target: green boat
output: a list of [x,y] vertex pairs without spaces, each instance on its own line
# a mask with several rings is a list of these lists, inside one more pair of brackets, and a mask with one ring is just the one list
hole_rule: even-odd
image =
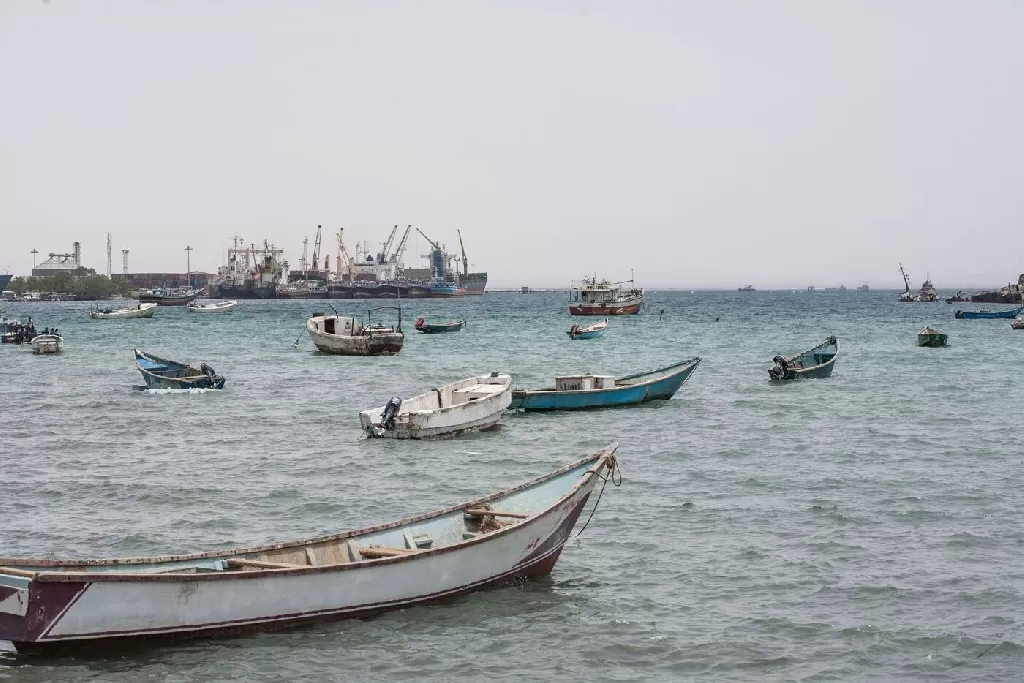
[[918,345],[924,347],[929,347],[934,348],[947,346],[947,342],[948,336],[944,333],[929,327],[926,327],[918,333]]

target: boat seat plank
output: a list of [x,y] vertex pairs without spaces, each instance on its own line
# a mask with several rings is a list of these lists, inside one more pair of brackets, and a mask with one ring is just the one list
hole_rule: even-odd
[[467,515],[476,516],[482,516],[505,517],[521,519],[525,519],[530,517],[529,514],[514,512],[508,512],[496,510],[480,508],[470,508],[465,511]]
[[358,547],[353,540],[348,540],[344,545],[345,548],[352,562],[358,562],[364,559]]
[[504,385],[496,384],[477,384],[462,389],[458,389],[452,392],[455,395],[462,395],[481,394],[486,395],[500,393],[505,389]]
[[266,569],[287,569],[304,568],[309,565],[285,563],[269,562],[239,558],[228,558],[227,563],[230,568],[243,569],[247,568]]
[[364,557],[371,558],[376,558],[402,556],[410,555],[418,553],[420,551],[404,548],[395,548],[379,546],[370,546],[368,547],[360,547],[359,551]]
[[403,535],[407,548],[415,550],[430,548],[433,546],[433,539],[429,534],[423,533],[415,534],[407,530],[403,532]]

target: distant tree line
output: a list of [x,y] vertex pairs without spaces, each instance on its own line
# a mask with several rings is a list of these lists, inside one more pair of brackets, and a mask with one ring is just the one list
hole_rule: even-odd
[[60,272],[52,276],[38,277],[34,276],[13,278],[7,288],[21,296],[27,292],[42,292],[62,294],[71,294],[85,298],[102,298],[117,294],[128,295],[132,288],[123,276],[117,274],[111,278],[97,274],[94,269],[79,266],[75,271]]

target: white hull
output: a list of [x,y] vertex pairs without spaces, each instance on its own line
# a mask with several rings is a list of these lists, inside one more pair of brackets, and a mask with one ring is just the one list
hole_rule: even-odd
[[142,303],[136,308],[121,309],[108,312],[93,310],[89,312],[90,318],[95,319],[121,319],[150,318],[154,315],[158,306],[154,303]]
[[189,313],[205,314],[226,312],[230,311],[236,307],[238,303],[237,301],[226,301],[217,303],[196,305],[190,304],[186,307]]
[[39,335],[31,340],[32,349],[34,354],[55,354],[63,351],[64,341],[62,337],[54,335]]
[[447,438],[474,431],[487,429],[497,424],[512,401],[511,377],[506,374],[495,373],[491,376],[478,376],[440,387],[424,394],[403,401],[395,420],[394,429],[385,429],[380,421],[384,406],[360,412],[361,425],[368,436],[388,438],[415,439]]
[[321,352],[338,355],[363,356],[394,355],[400,352],[404,342],[404,333],[392,328],[364,328],[353,318],[341,317],[333,316],[315,316],[307,321],[307,330],[316,348]]

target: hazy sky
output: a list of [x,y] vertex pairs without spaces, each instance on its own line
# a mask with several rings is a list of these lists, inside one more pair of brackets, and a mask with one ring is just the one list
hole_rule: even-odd
[[[215,271],[234,234],[284,247],[293,266],[319,222],[329,234],[344,226],[350,248],[356,238],[381,242],[393,224],[414,224],[453,250],[461,228],[473,268],[487,270],[493,286],[562,286],[588,272],[622,280],[634,268],[638,283],[649,287],[854,285],[897,286],[901,259],[917,284],[929,270],[937,287],[1006,283],[1024,270],[1019,234],[1024,216],[1024,1],[604,2],[356,2],[0,0],[0,266],[25,274],[32,266],[31,250],[65,252],[79,239],[85,264],[104,271],[106,232],[113,232],[116,272],[126,247],[131,271],[184,271],[186,245],[192,245],[192,269]],[[427,243],[412,241],[405,262],[417,266]]]

